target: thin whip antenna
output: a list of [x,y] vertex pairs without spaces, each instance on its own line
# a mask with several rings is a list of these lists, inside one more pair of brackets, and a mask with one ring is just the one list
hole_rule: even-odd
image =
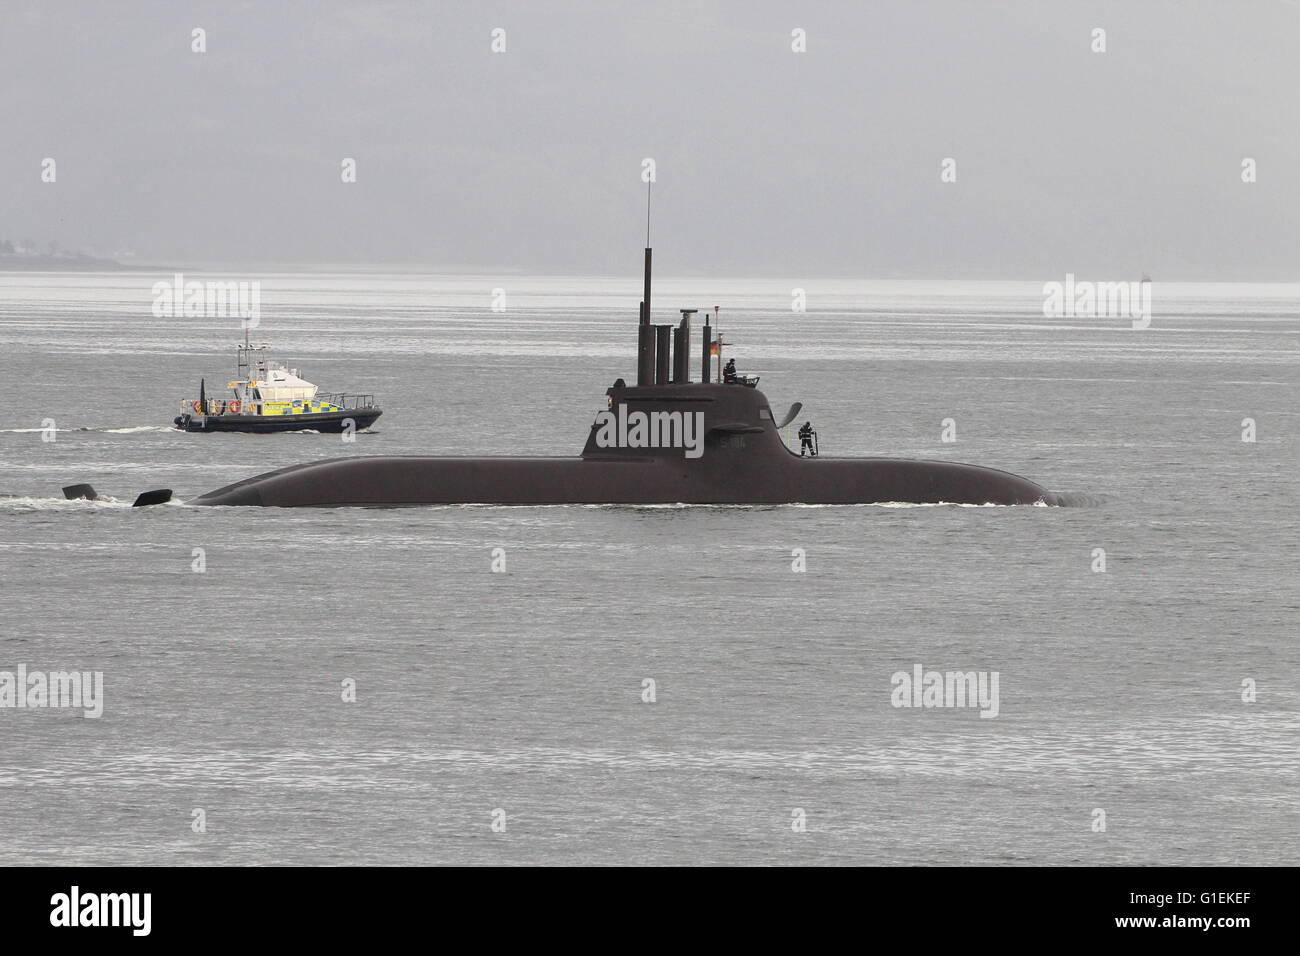
[[647,231],[646,246],[650,247],[650,223],[651,201],[651,190],[652,180],[647,180]]

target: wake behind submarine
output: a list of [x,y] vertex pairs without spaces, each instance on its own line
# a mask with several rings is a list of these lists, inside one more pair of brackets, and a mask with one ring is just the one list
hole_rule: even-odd
[[778,432],[800,411],[797,404],[778,422],[755,379],[713,381],[715,345],[706,312],[700,382],[690,381],[691,310],[683,310],[680,325],[652,325],[650,319],[652,249],[646,248],[643,298],[638,331],[637,383],[629,387],[620,377],[608,391],[608,409],[598,414],[579,457],[351,457],[297,465],[239,481],[189,501],[195,505],[292,507],[393,506],[455,504],[538,505],[563,504],[809,504],[932,503],[1022,505],[1061,503],[1059,496],[1022,477],[994,469],[952,462],[879,458],[802,457],[787,449]]

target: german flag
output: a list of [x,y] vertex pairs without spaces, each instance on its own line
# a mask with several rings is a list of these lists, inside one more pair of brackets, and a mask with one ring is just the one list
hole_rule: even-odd
[[721,343],[715,341],[710,343],[709,348],[709,353],[711,357],[720,355],[720,347]]

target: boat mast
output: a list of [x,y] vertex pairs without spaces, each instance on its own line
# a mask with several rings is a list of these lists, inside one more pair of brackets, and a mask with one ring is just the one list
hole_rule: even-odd
[[242,348],[237,346],[237,370],[236,381],[244,383],[236,389],[237,398],[248,404],[252,399],[251,383],[252,379],[252,368],[251,353],[253,349],[250,340],[248,324],[243,323],[244,339]]
[[248,380],[249,363],[248,359],[250,343],[249,342],[249,329],[245,323],[244,330],[244,342],[243,347],[237,350],[237,380]]

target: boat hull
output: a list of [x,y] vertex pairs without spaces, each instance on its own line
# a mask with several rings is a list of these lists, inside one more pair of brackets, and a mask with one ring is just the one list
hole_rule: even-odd
[[203,416],[188,414],[177,417],[174,422],[177,428],[189,432],[225,432],[270,433],[311,430],[327,433],[340,433],[349,428],[348,421],[358,431],[370,427],[383,412],[374,406],[342,411],[275,416],[227,414]]

